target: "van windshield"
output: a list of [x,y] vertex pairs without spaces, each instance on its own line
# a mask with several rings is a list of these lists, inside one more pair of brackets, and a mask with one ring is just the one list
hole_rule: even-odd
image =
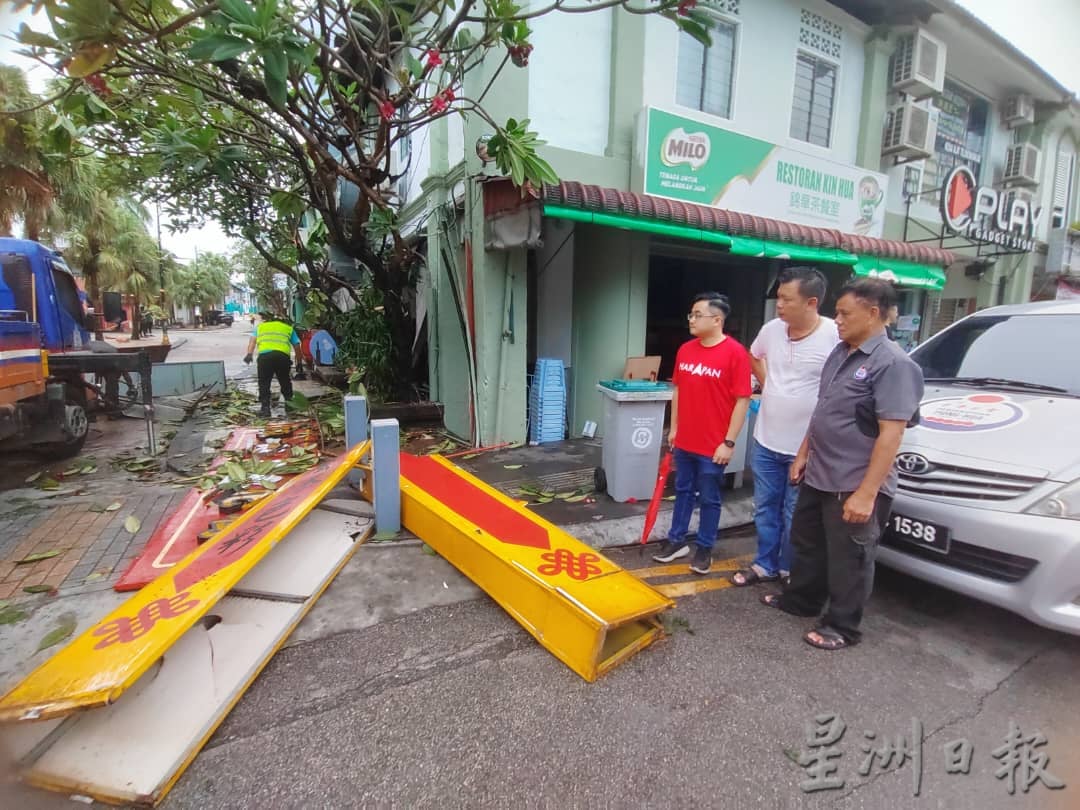
[[922,369],[926,380],[967,382],[1004,387],[1011,383],[1029,387],[1034,391],[1040,388],[1080,396],[1080,363],[1073,353],[1080,344],[1080,314],[1042,314],[1026,315],[991,315],[970,317],[914,350],[910,356]]

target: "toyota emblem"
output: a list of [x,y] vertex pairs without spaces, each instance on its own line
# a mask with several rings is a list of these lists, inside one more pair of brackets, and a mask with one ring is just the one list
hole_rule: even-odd
[[913,475],[922,475],[930,471],[931,466],[929,461],[924,456],[913,453],[900,453],[896,459],[896,465],[899,470],[905,473]]

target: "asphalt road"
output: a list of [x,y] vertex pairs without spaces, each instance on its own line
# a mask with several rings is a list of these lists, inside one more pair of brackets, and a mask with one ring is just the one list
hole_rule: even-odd
[[[465,586],[459,603],[425,606],[407,594],[439,593],[439,579],[460,588],[456,573],[412,548],[359,552],[358,566],[376,554],[400,554],[395,572],[357,569],[332,587],[326,607],[341,616],[390,600],[395,606],[357,629],[332,620],[314,637],[279,652],[166,800],[167,808],[304,807],[804,807],[1077,808],[1080,804],[1079,639],[1043,631],[1016,617],[889,572],[882,573],[865,623],[865,643],[837,654],[814,650],[799,639],[807,623],[760,606],[757,589],[728,589],[680,599],[672,635],[590,686],[552,657],[496,605]],[[1043,732],[1049,773],[1067,782],[1064,790],[1048,790],[1041,782],[1010,797],[991,752],[1004,743],[1013,720],[1026,736]],[[847,729],[837,745],[840,789],[803,792],[808,773],[793,761],[807,749],[807,722],[826,713],[839,713]],[[913,797],[913,760],[897,770],[860,775],[866,731],[875,733],[874,749],[899,734],[913,741],[912,721],[923,724],[921,795]],[[944,745],[963,738],[974,746],[970,774],[947,774]],[[642,564],[636,552],[618,554],[628,566]],[[749,538],[728,543],[730,551],[748,551]]]

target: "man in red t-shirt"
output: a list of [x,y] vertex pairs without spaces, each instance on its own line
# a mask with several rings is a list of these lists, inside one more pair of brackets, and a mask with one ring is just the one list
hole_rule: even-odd
[[669,442],[673,446],[676,469],[676,497],[671,528],[654,560],[666,563],[690,555],[690,548],[686,536],[697,499],[700,509],[696,549],[689,569],[698,574],[708,574],[717,535],[722,502],[721,487],[726,464],[730,461],[749,406],[751,392],[751,365],[746,348],[722,332],[730,308],[727,297],[716,293],[702,293],[695,298],[688,318],[690,331],[694,338],[681,346],[676,357]]

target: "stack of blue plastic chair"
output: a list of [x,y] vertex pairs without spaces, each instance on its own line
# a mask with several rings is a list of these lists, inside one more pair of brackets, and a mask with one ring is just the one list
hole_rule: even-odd
[[536,363],[529,395],[530,432],[529,439],[532,444],[539,444],[563,441],[566,419],[566,391],[564,367],[561,359],[539,358]]

